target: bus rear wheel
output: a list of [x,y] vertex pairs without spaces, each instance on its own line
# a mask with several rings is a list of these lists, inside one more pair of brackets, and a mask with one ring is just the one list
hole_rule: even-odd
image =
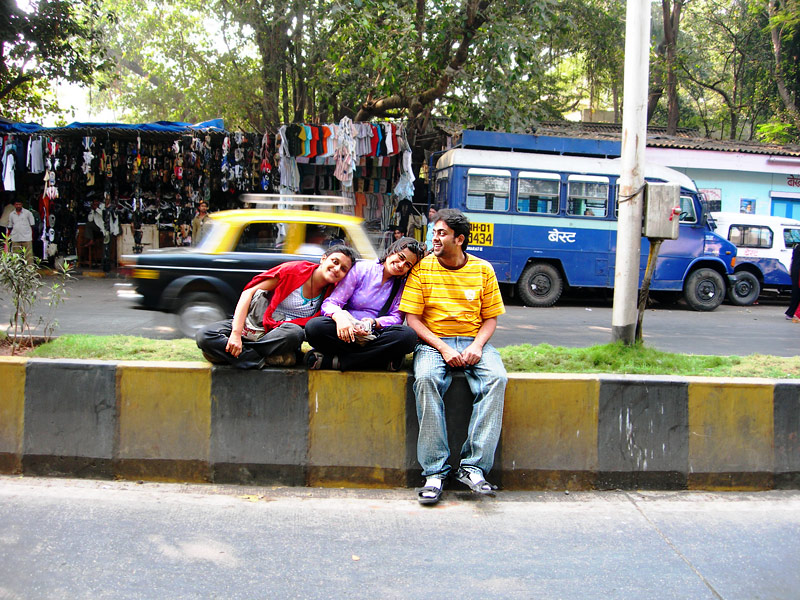
[[709,268],[700,268],[690,274],[686,281],[684,289],[684,298],[689,306],[694,310],[701,311],[713,311],[721,304],[724,299],[726,291],[725,283],[721,275],[716,271]]
[[525,268],[517,284],[517,290],[525,305],[533,307],[548,307],[553,305],[559,298],[563,290],[564,281],[558,269],[548,263],[532,263]]

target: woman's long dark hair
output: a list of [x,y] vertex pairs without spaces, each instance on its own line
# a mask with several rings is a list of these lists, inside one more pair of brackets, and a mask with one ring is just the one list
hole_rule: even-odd
[[425,256],[425,244],[417,241],[416,239],[409,237],[403,237],[395,241],[387,247],[384,253],[379,260],[381,264],[385,263],[386,259],[390,256],[399,252],[407,248],[408,249],[417,256],[417,263]]

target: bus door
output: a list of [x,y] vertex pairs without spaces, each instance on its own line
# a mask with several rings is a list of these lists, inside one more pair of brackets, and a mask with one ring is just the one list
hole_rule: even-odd
[[612,251],[615,240],[616,222],[609,213],[609,203],[610,181],[607,176],[573,175],[567,177],[566,216],[559,225],[558,231],[550,231],[547,236],[548,242],[562,252],[561,259],[568,282],[571,286],[606,287],[613,285],[612,271],[614,264]]
[[499,282],[511,282],[511,274],[509,269],[511,240],[511,218],[509,214],[511,191],[511,171],[503,169],[473,168],[468,168],[464,212],[471,224],[471,232],[468,252],[489,261],[493,266]]
[[561,207],[561,174],[550,172],[519,171],[516,183],[516,216],[513,222],[511,262],[512,281],[516,281],[529,262],[542,259],[552,262],[560,260],[560,253],[553,252],[548,241],[548,233],[558,229],[561,219],[559,215]]

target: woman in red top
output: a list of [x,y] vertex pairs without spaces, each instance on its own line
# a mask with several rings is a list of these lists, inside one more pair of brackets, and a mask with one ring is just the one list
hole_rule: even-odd
[[284,263],[256,276],[246,286],[239,299],[232,319],[217,322],[199,330],[195,341],[206,359],[215,364],[229,364],[241,369],[260,368],[267,366],[291,366],[295,364],[297,354],[304,339],[304,326],[309,319],[320,314],[321,303],[330,294],[337,283],[343,279],[355,262],[354,250],[340,244],[327,250],[318,265],[307,261],[295,261]]

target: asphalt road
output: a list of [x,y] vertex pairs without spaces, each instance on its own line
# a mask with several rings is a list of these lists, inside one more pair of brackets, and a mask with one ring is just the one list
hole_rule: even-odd
[[[715,355],[749,355],[754,353],[781,356],[794,356],[800,353],[800,325],[784,320],[784,313],[788,300],[762,297],[757,305],[740,307],[724,304],[712,312],[695,312],[681,305],[647,310],[644,317],[644,340],[647,345],[663,351]],[[611,342],[612,303],[610,293],[602,292],[578,294],[563,298],[556,306],[548,308],[527,308],[510,298],[507,302],[507,313],[501,317],[492,343],[498,346],[526,343],[570,347],[584,347]],[[70,284],[68,297],[46,321],[57,319],[59,324],[55,334],[82,333],[99,335],[114,334],[136,335],[158,339],[172,339],[182,337],[177,329],[174,315],[139,308],[128,302],[117,298],[116,285],[125,283],[124,279],[110,278],[80,277]],[[11,315],[11,307],[7,297],[0,298],[0,316]]]
[[755,493],[662,492],[500,492],[496,499],[472,497],[469,492],[447,490],[437,507],[420,507],[412,490],[345,490],[306,488],[256,488],[198,485],[0,477],[0,599],[65,599],[352,598],[497,598],[753,600],[797,598],[800,587],[800,491],[778,491]]

